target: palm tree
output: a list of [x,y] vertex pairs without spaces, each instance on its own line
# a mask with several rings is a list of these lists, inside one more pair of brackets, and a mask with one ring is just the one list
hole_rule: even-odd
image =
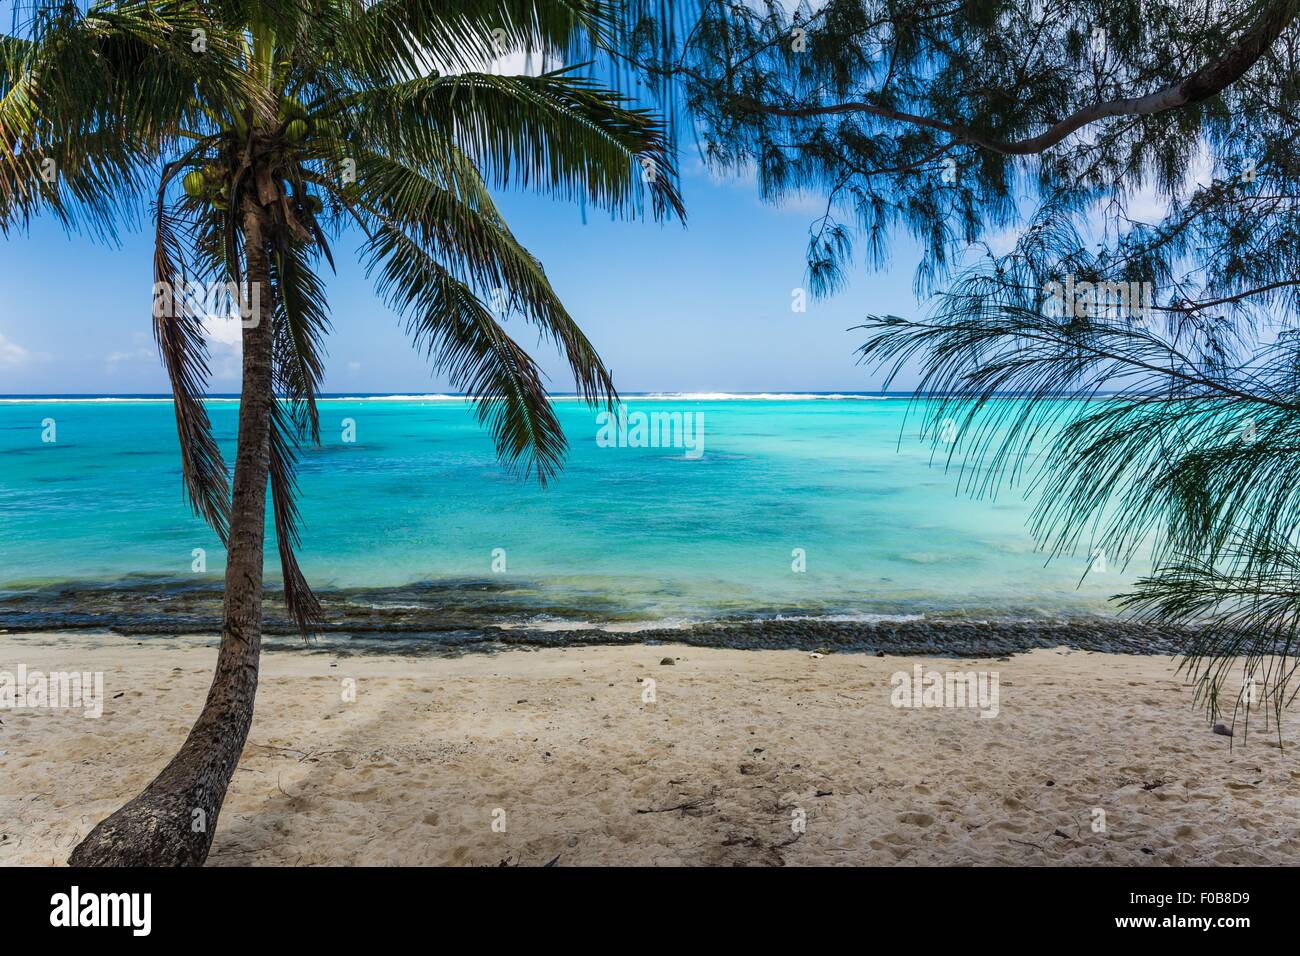
[[[228,551],[220,652],[206,704],[181,749],[143,792],[95,827],[69,858],[74,865],[201,865],[209,852],[219,812],[251,723],[258,679],[267,488],[269,483],[286,603],[305,635],[318,625],[321,608],[296,563],[295,460],[299,441],[319,441],[316,399],[322,380],[321,342],[331,326],[319,267],[333,261],[329,242],[346,229],[358,229],[378,292],[405,319],[417,345],[474,401],[504,463],[543,482],[555,473],[567,447],[536,364],[482,299],[488,297],[537,326],[564,351],[580,394],[593,403],[615,398],[610,375],[551,287],[540,263],[517,242],[494,205],[489,190],[517,184],[621,213],[635,213],[649,197],[655,215],[681,214],[665,129],[658,119],[568,67],[528,76],[494,76],[484,67],[505,50],[565,63],[608,46],[621,29],[618,11],[596,0],[110,0],[80,11],[73,2],[24,8],[0,53],[0,221],[7,231],[46,211],[70,225],[112,238],[135,204],[149,201],[156,238],[154,330],[173,390],[185,488],[194,508],[222,538]],[[242,312],[242,381],[236,455],[231,483],[202,402],[207,372],[202,310],[191,300],[194,281],[236,289]]]

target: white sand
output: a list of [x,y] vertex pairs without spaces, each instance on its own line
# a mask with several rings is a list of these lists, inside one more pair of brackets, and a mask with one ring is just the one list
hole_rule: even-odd
[[[963,864],[1249,864],[1300,863],[1300,748],[1289,716],[1282,749],[1257,717],[1247,740],[1215,736],[1169,660],[1041,650],[1006,661],[926,659],[642,646],[508,652],[455,659],[350,657],[273,650],[265,656],[256,721],[219,822],[210,864],[545,864]],[[0,864],[59,864],[90,826],[138,791],[175,752],[201,705],[216,653],[211,641],[0,634],[0,670],[103,670],[107,705],[98,721],[68,710],[0,710]],[[989,720],[970,709],[904,710],[890,706],[890,675],[922,660],[928,668],[998,671],[1001,713]],[[657,703],[643,703],[643,677],[654,678]],[[356,681],[356,702],[342,701],[345,677]],[[806,833],[791,830],[797,810],[806,813]],[[1105,832],[1094,832],[1095,808],[1105,812]],[[494,811],[504,811],[505,833],[493,829]]]

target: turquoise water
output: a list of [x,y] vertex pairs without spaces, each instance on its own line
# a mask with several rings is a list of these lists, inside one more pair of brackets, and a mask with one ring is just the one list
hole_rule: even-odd
[[[957,497],[955,476],[934,465],[913,424],[902,432],[905,399],[627,399],[630,411],[703,413],[703,454],[696,457],[681,448],[601,447],[595,412],[573,401],[558,404],[571,449],[563,474],[546,490],[508,476],[495,461],[491,443],[459,399],[338,399],[321,403],[323,447],[305,450],[300,469],[304,570],[318,589],[410,587],[402,593],[418,603],[421,585],[487,581],[516,597],[501,616],[677,621],[744,615],[1066,615],[1099,613],[1128,579],[1112,569],[1079,583],[1088,555],[1045,562],[1026,529],[1028,505],[1014,492],[986,502]],[[63,582],[111,584],[149,575],[155,588],[221,580],[223,556],[219,543],[183,502],[172,409],[168,401],[54,401],[0,400],[0,589],[12,594]],[[210,413],[230,462],[238,404],[212,401]],[[192,571],[195,548],[206,550],[206,571]],[[806,554],[806,572],[792,571],[795,548]],[[53,419],[56,442],[43,441],[45,419]],[[504,549],[505,571],[494,570],[494,549]],[[355,442],[343,440],[346,419],[355,422]],[[278,562],[268,550],[268,574],[278,578]],[[463,601],[485,600],[469,587]]]

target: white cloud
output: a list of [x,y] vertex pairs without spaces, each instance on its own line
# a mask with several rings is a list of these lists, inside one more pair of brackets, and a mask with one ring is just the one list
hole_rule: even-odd
[[[1155,184],[1150,183],[1141,189],[1131,191],[1126,198],[1128,216],[1135,221],[1153,224],[1161,222],[1169,212],[1170,200],[1160,194]],[[1189,166],[1182,182],[1176,191],[1177,198],[1186,199],[1198,188],[1207,186],[1213,181],[1214,173],[1213,161],[1209,150],[1203,143]]]
[[105,357],[105,361],[111,371],[115,371],[117,367],[125,363],[136,363],[156,360],[157,353],[150,340],[144,333],[137,332],[132,334],[132,349],[109,352]]
[[204,334],[210,347],[222,347],[234,350],[237,354],[242,349],[242,322],[236,317],[212,315],[204,315],[203,324]]
[[1022,227],[1013,225],[999,229],[988,234],[983,240],[993,254],[997,256],[1003,256],[1013,251],[1023,232]]
[[[564,64],[562,57],[554,55],[543,56],[540,52],[527,50],[510,50],[494,55],[477,55],[473,50],[462,47],[460,57],[473,63],[473,71],[502,76],[535,76],[562,68]],[[444,76],[461,74],[468,71],[457,66],[445,63],[426,53],[424,74],[436,70]],[[486,49],[500,48],[495,40],[489,39],[485,41]]]
[[32,358],[32,354],[27,350],[7,338],[0,332],[0,367],[16,367],[26,363]]
[[523,51],[516,51],[495,58],[486,68],[485,72],[505,76],[536,76],[559,68],[564,64],[557,59],[550,59],[543,62],[543,58],[537,53],[529,54]]
[[[1127,216],[1134,221],[1150,224],[1159,224],[1168,213],[1171,201],[1162,194],[1154,183],[1149,182],[1142,187],[1128,190],[1122,198]],[[1180,199],[1185,200],[1198,188],[1210,185],[1214,175],[1213,161],[1208,149],[1203,144],[1190,164],[1175,194]],[[1018,223],[989,232],[982,240],[994,256],[1002,256],[1012,252],[1024,231],[1024,224]],[[1109,199],[1100,199],[1090,210],[1088,215],[1080,223],[1081,234],[1087,243],[1097,242],[1108,225]],[[1023,201],[1032,210],[1033,196],[1026,196]]]
[[237,317],[210,315],[204,315],[203,324],[204,332],[210,352],[212,381],[232,381],[240,378],[242,350],[242,321]]
[[[819,218],[826,214],[828,209],[828,199],[826,195],[801,190],[781,197],[775,204],[775,208],[783,212],[792,213],[808,217],[815,217]],[[838,201],[831,209],[833,213],[841,205]]]
[[[685,162],[686,175],[707,179],[713,187],[730,187],[755,193],[759,185],[757,171],[752,163],[747,163],[736,169],[719,169],[706,163],[697,155],[691,155]],[[811,218],[819,218],[827,212],[828,196],[822,192],[799,189],[784,194],[771,203],[765,204],[770,208]],[[839,197],[832,211],[838,210],[842,213],[852,213],[846,208],[843,198]],[[755,202],[761,203],[762,199],[755,195]]]

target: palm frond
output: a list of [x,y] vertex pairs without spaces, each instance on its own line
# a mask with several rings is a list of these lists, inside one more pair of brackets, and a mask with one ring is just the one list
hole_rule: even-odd
[[492,187],[535,189],[558,198],[580,200],[609,210],[632,211],[643,194],[649,196],[655,217],[685,216],[676,185],[676,171],[664,126],[652,113],[627,106],[627,99],[569,71],[534,76],[498,76],[480,73],[427,77],[366,89],[330,105],[330,111],[344,124],[348,141],[366,143],[444,182],[455,177],[445,169],[450,147],[462,151]]
[[[84,223],[100,236],[115,237],[118,225],[134,204],[146,198],[146,178],[154,175],[161,151],[176,143],[179,131],[201,129],[216,111],[230,113],[265,96],[237,65],[240,47],[239,35],[210,17],[202,5],[186,2],[153,3],[139,1],[96,4],[83,13],[74,4],[40,5],[31,25],[31,36],[7,41],[0,53],[0,225],[20,225],[33,213],[49,209],[71,227]],[[197,32],[203,36],[203,54],[197,56],[192,46]]]
[[156,222],[154,260],[155,299],[153,329],[172,388],[185,487],[192,506],[225,542],[230,508],[227,471],[203,401],[209,374],[208,355],[202,315],[196,315],[184,293],[188,279],[184,246],[164,197],[170,174],[164,172],[155,211]]
[[500,457],[507,466],[524,474],[532,472],[543,485],[559,470],[567,444],[534,359],[503,330],[490,310],[472,292],[403,233],[384,225],[370,244],[370,270],[378,270],[378,291],[399,314],[404,316],[417,346],[433,359],[435,367],[474,402],[477,419],[488,426]]
[[378,0],[367,8],[346,49],[373,78],[394,79],[427,73],[431,67],[446,72],[464,72],[480,70],[502,53],[522,50],[564,58],[586,53],[592,45],[606,45],[622,21],[617,5],[598,0]]
[[477,288],[490,290],[502,311],[519,311],[561,347],[570,365],[578,392],[590,402],[613,399],[613,382],[593,346],[564,307],[545,275],[540,262],[518,243],[493,205],[485,189],[477,189],[469,203],[409,168],[376,154],[363,152],[358,158],[358,182],[353,198],[358,208],[374,214],[378,226],[398,230],[429,252],[432,258],[450,263],[447,271]]

